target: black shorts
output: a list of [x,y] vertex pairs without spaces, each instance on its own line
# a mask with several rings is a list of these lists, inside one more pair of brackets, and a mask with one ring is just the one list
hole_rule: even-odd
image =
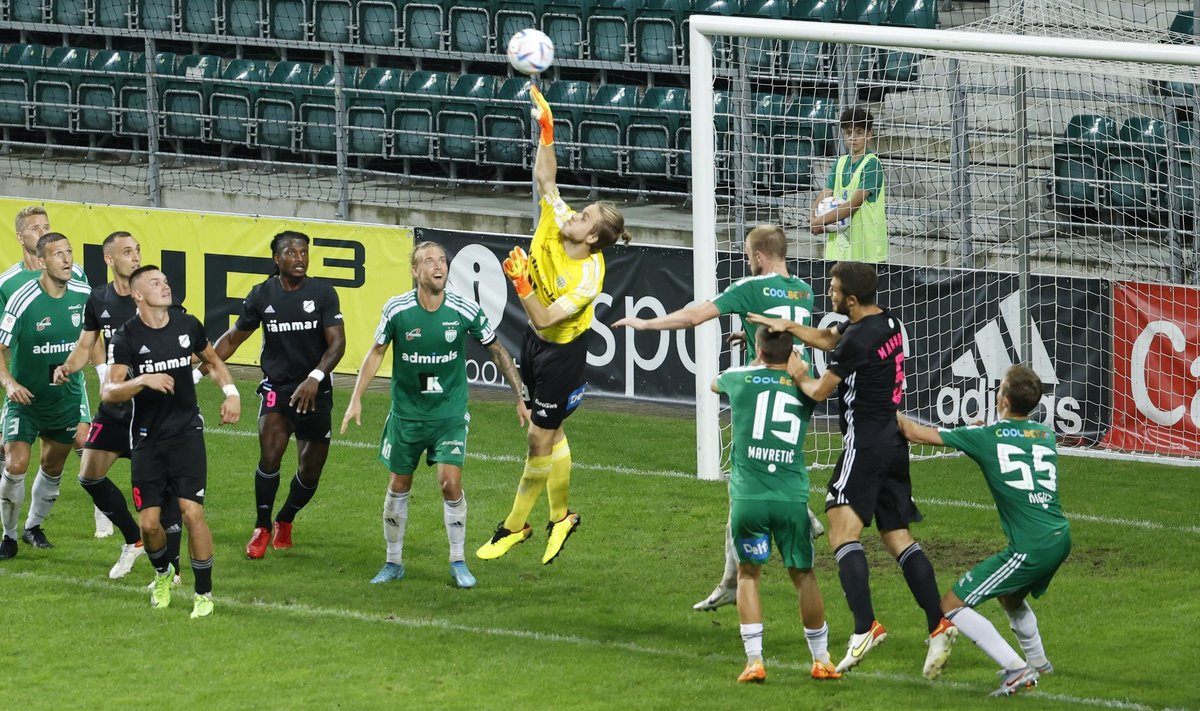
[[87,438],[84,444],[84,448],[94,450],[117,453],[120,458],[131,458],[131,446],[130,437],[131,417],[116,417],[102,407],[97,412],[89,428]]
[[585,388],[585,372],[589,331],[569,343],[561,344],[545,342],[531,329],[526,333],[522,347],[520,368],[526,394],[525,403],[532,413],[531,421],[540,428],[556,430],[581,402]]
[[131,486],[134,503],[138,511],[148,508],[161,507],[172,497],[194,501],[203,505],[207,478],[206,450],[202,430],[197,429],[165,440],[144,444],[133,451],[131,461]]
[[331,432],[333,400],[332,387],[323,391],[319,390],[315,399],[315,409],[303,415],[299,414],[290,403],[291,398],[299,384],[274,384],[264,379],[260,384],[257,390],[261,400],[259,418],[271,413],[281,414],[290,421],[297,441],[308,441],[327,444],[331,442]]
[[888,447],[848,449],[841,453],[827,489],[825,510],[849,504],[866,526],[870,526],[874,517],[878,530],[905,529],[911,523],[921,521],[922,517],[912,497],[908,445]]

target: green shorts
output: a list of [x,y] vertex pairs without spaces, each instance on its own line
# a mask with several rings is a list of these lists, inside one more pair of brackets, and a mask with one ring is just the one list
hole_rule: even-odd
[[94,420],[90,408],[90,404],[86,388],[82,389],[79,413],[79,423],[85,424],[89,424]]
[[1062,534],[1061,539],[1051,546],[1031,551],[1018,551],[1011,546],[981,562],[961,577],[953,587],[953,592],[969,606],[975,607],[989,599],[1004,595],[1022,597],[1029,593],[1037,599],[1046,591],[1056,571],[1069,554],[1071,547],[1071,534],[1067,531]]
[[31,408],[9,400],[6,403],[0,416],[0,425],[3,429],[3,443],[17,441],[31,444],[40,437],[69,445],[75,441],[76,427],[80,420],[80,409],[74,404],[66,404],[57,412],[48,417],[43,416],[39,413],[35,414]]
[[378,459],[393,473],[405,475],[414,473],[424,452],[428,466],[440,463],[462,467],[465,460],[467,436],[470,414],[459,417],[428,421],[402,419],[389,412],[382,435]]
[[808,569],[813,565],[814,551],[810,534],[810,525],[806,501],[783,501],[744,499],[731,499],[730,520],[733,544],[740,562],[761,565],[765,564],[771,554],[771,541],[773,537],[785,565],[789,568]]

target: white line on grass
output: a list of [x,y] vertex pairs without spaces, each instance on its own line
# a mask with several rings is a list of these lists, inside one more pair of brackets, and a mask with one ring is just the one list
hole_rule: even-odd
[[[284,613],[309,618],[329,618],[374,624],[384,623],[408,628],[450,631],[477,635],[559,643],[606,650],[618,650],[651,656],[675,658],[699,662],[718,662],[734,666],[744,661],[742,657],[719,654],[697,654],[686,650],[660,648],[637,643],[594,639],[579,636],[510,628],[473,626],[437,618],[402,618],[392,614],[373,614],[350,609],[321,607],[302,604],[288,604],[255,599],[247,601],[223,596],[216,598],[218,610],[223,607]],[[30,572],[16,572],[0,568],[0,575],[42,582],[64,584],[126,595],[145,597],[144,589],[100,580],[48,575]],[[1140,703],[1113,699],[1093,698],[1033,692],[1038,696],[1070,704],[1136,711],[1153,711],[1153,707]],[[928,682],[914,676],[874,671],[854,671],[854,677],[875,679],[911,686],[927,686]],[[985,688],[977,684],[942,679],[936,685],[963,691],[985,693]],[[768,666],[796,671],[808,671],[810,665],[768,659]]]
[[[1180,526],[1145,520],[1117,518],[1075,513],[1066,516],[1070,520],[1152,530],[1158,530],[1181,533],[1200,534],[1200,525]],[[695,479],[695,473],[670,470],[651,470],[613,465],[596,465],[575,461],[572,466],[577,469],[631,475],[670,478]],[[929,498],[917,498],[918,503],[991,511],[995,508],[993,504],[951,499]],[[502,455],[468,452],[468,458],[488,462],[513,463],[523,463],[525,458],[513,455]],[[205,433],[252,438],[258,438],[257,432],[225,429],[206,428]],[[374,450],[378,448],[377,444],[351,440],[335,440],[332,445]],[[812,487],[811,492],[825,494],[825,487]]]

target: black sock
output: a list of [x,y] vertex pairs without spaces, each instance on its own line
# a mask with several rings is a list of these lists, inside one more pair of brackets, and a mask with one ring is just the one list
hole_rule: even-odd
[[291,481],[289,493],[286,502],[280,509],[276,517],[277,521],[292,523],[297,513],[313,498],[319,484],[319,479],[310,487],[305,485],[296,474]]
[[862,544],[857,541],[851,541],[838,547],[834,554],[839,568],[839,576],[847,601],[855,621],[855,634],[861,634],[869,631],[875,618],[869,586],[869,570]]
[[181,571],[180,552],[183,528],[181,512],[178,499],[171,497],[162,507],[160,515],[160,522],[166,534],[167,539],[166,550],[169,557],[175,568],[177,574]]
[[919,544],[915,542],[897,557],[897,559],[913,597],[926,614],[928,630],[931,632],[936,629],[943,615],[940,602],[940,597],[932,564],[924,553]]
[[136,543],[140,538],[140,531],[137,523],[133,518],[123,495],[117,486],[106,477],[96,480],[87,480],[80,477],[79,482],[91,498],[96,508],[106,515],[109,519],[121,532],[126,544]]
[[194,584],[194,589],[197,594],[207,594],[212,592],[212,575],[213,557],[210,557],[204,560],[191,560],[191,566],[195,577]]
[[279,484],[279,470],[272,473],[265,473],[260,466],[256,471],[254,482],[256,505],[256,528],[271,528],[271,517]]
[[156,551],[150,551],[147,547],[146,554],[151,564],[159,575],[168,574],[171,564],[167,551],[166,546]]

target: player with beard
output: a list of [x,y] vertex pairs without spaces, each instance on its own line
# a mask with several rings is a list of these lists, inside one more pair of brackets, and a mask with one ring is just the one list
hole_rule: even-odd
[[412,257],[413,291],[394,297],[385,304],[373,345],[364,358],[340,428],[344,434],[351,419],[361,426],[362,406],[361,399],[391,345],[395,344],[391,377],[392,403],[382,436],[379,459],[392,472],[382,512],[387,553],[385,564],[370,582],[378,584],[399,580],[404,576],[403,551],[413,473],[424,453],[427,464],[435,464],[443,498],[444,523],[449,541],[450,573],[457,588],[473,588],[477,581],[466,566],[464,552],[467,504],[461,481],[469,427],[466,343],[468,334],[485,347],[516,395],[518,419],[522,427],[530,417],[522,395],[522,383],[513,360],[492,330],[480,305],[446,288],[449,267],[444,249],[434,242],[423,242],[414,247]]
[[[318,486],[331,442],[332,372],[345,353],[346,339],[338,295],[329,281],[308,276],[310,238],[306,234],[286,230],[272,238],[271,249],[277,273],[252,288],[243,302],[242,313],[232,327],[216,341],[215,351],[222,360],[228,360],[261,324],[263,328],[261,365],[264,376],[258,388],[261,402],[258,424],[260,457],[254,479],[257,520],[245,553],[249,559],[262,559],[269,544],[276,549],[292,548],[292,526],[297,513],[312,499]],[[272,524],[271,517],[278,488],[282,458],[294,433],[298,449],[298,469],[291,481],[288,496]]]
[[213,539],[205,519],[203,505],[207,483],[207,465],[202,423],[190,363],[194,355],[207,367],[226,396],[220,409],[221,424],[234,424],[240,417],[240,398],[229,372],[208,341],[203,325],[192,315],[172,309],[172,293],[166,277],[156,266],[141,266],[130,275],[130,291],[138,310],[137,317],[124,324],[113,336],[110,363],[101,392],[103,402],[134,402],[131,426],[132,490],[146,553],[156,572],[151,593],[151,606],[158,609],[169,607],[174,570],[166,549],[166,537],[160,515],[163,504],[170,497],[178,498],[188,535],[190,560],[194,576],[195,596],[191,618],[207,617],[213,613],[212,589]]
[[869,568],[861,540],[862,530],[874,520],[886,549],[896,558],[915,601],[926,614],[930,645],[942,645],[957,632],[943,615],[933,566],[908,529],[910,524],[923,519],[912,497],[908,445],[895,421],[904,388],[904,335],[900,319],[876,303],[878,277],[873,265],[856,262],[839,262],[832,267],[829,298],[834,311],[849,318],[825,331],[787,320],[751,315],[750,321],[775,331],[787,331],[808,345],[831,353],[827,370],[819,379],[812,377],[809,363],[797,360],[788,367],[803,393],[819,404],[837,391],[843,447],[827,490],[826,503],[830,542],[838,564],[840,581],[855,622],[849,642],[846,655],[836,668],[841,673],[859,664],[866,654],[885,640],[888,632],[875,618],[869,585]]
[[[106,476],[118,458],[131,458],[130,441],[131,407],[126,403],[101,403],[89,428],[78,480],[96,506],[119,530],[124,539],[118,560],[109,571],[109,578],[118,579],[129,573],[137,559],[144,554],[140,531],[119,488]],[[55,371],[55,383],[66,383],[71,375],[82,369],[103,335],[104,346],[111,345],[113,333],[136,315],[137,308],[130,294],[129,277],[140,266],[141,254],[139,242],[129,232],[117,231],[107,236],[102,245],[104,258],[110,269],[112,281],[103,288],[92,291],[85,306],[82,329],[77,344],[65,363]],[[165,502],[162,513],[162,524],[167,536],[168,555],[178,572],[182,529],[182,522],[178,501],[173,498]],[[104,382],[107,364],[102,363],[95,366],[100,382]],[[181,582],[177,575],[172,585],[178,586]]]

